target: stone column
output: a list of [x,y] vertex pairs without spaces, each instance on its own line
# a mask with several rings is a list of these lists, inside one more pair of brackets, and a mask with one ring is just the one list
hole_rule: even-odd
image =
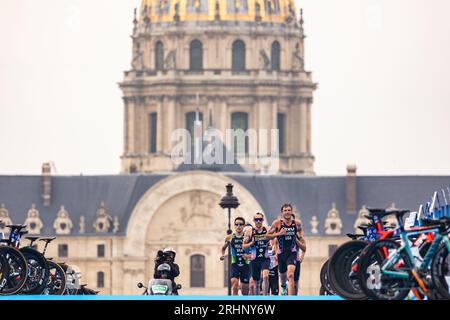
[[310,156],[312,153],[312,128],[311,130],[312,124],[312,117],[311,113],[312,105],[312,98],[310,98],[309,100],[308,98],[307,115],[307,152]]
[[170,140],[172,132],[175,130],[176,115],[175,114],[175,103],[176,105],[175,97],[171,97],[166,100],[165,108],[165,116],[164,118],[165,122],[165,126],[164,130],[162,130],[164,137],[163,135],[164,145],[164,153],[170,155],[172,147],[172,143]]
[[128,144],[129,148],[128,152],[136,152],[135,137],[135,131],[136,111],[136,99],[132,98],[130,98],[128,104],[128,125],[129,123],[128,130],[128,137],[129,139]]
[[287,132],[288,144],[290,147],[289,154],[294,155],[299,155],[301,151],[301,141],[302,137],[301,124],[301,104],[299,99],[291,99],[293,100],[289,111],[290,115],[289,114],[290,120],[289,118],[287,122],[289,123]]
[[308,128],[308,122],[307,115],[308,103],[306,99],[301,99],[300,106],[300,152],[303,154],[307,153],[307,140],[308,136],[307,132]]
[[130,122],[129,113],[129,102],[128,104],[129,99],[125,98],[123,98],[124,104],[124,125],[123,130],[124,128],[123,135],[124,147],[124,154],[127,154],[129,151],[130,146],[129,135],[129,125],[130,127],[129,120]]
[[208,128],[210,124],[210,119],[212,119],[212,126],[215,127],[215,121],[217,120],[214,113],[214,102],[213,97],[208,96],[207,99],[207,112],[206,117],[204,120],[206,124],[206,128]]
[[162,97],[158,97],[157,104],[157,153],[161,153],[163,150],[163,112],[164,96],[160,96]]
[[[271,125],[270,129],[278,129],[278,120],[277,122],[278,116],[277,117],[278,111],[278,99],[274,99],[272,103],[271,118]],[[269,130],[268,133],[269,137],[271,137],[271,130]],[[272,147],[272,141],[270,141]]]

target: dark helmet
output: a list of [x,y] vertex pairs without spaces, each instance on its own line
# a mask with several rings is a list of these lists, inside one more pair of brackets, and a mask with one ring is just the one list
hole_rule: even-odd
[[165,263],[163,263],[157,267],[157,272],[160,276],[164,274],[168,276],[170,274],[171,268],[169,264]]

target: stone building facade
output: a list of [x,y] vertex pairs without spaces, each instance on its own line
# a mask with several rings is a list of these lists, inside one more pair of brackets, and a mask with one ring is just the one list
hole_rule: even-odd
[[[241,204],[232,217],[243,216],[248,222],[257,211],[265,212],[267,225],[279,217],[281,203],[293,203],[296,216],[301,219],[307,239],[308,249],[302,267],[300,294],[318,294],[320,285],[319,275],[321,266],[338,245],[348,240],[345,235],[364,222],[365,207],[396,207],[414,209],[429,197],[433,191],[450,185],[450,177],[357,177],[356,166],[348,166],[346,175],[338,177],[314,176],[314,158],[311,151],[311,110],[313,94],[316,87],[309,72],[305,71],[303,16],[295,14],[294,2],[287,0],[144,0],[134,19],[132,66],[120,84],[124,102],[124,145],[121,174],[107,176],[52,176],[50,165],[44,163],[41,176],[0,176],[0,219],[8,223],[27,223],[30,234],[58,236],[49,248],[47,255],[75,266],[82,272],[82,282],[104,294],[141,294],[136,284],[151,279],[156,251],[168,246],[176,249],[181,272],[179,282],[183,287],[181,294],[226,294],[226,266],[219,259],[220,247],[226,234],[227,222],[226,214],[218,205],[228,183],[234,183],[234,192]],[[258,165],[215,166],[176,166],[169,156],[173,145],[169,135],[177,128],[192,129],[196,109],[202,116],[204,129],[211,126],[222,131],[229,128],[280,129],[280,169],[276,174],[266,175]]]
[[[124,152],[122,156],[122,172],[147,172],[172,171],[176,168],[169,156],[174,145],[170,138],[173,131],[179,128],[190,128],[194,119],[194,113],[198,103],[204,126],[213,123],[214,127],[224,133],[228,129],[280,129],[280,172],[314,174],[314,159],[311,149],[311,111],[314,91],[316,87],[311,72],[305,71],[303,17],[297,17],[293,0],[240,1],[211,0],[195,1],[143,0],[140,12],[134,19],[132,69],[125,72],[124,80],[120,84],[124,98]],[[257,171],[262,170],[261,166],[248,164],[249,168]]]

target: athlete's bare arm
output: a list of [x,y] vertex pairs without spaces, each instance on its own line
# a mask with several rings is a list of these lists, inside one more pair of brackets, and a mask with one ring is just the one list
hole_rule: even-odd
[[252,237],[252,229],[248,229],[245,234],[244,237],[243,249],[246,249],[254,244],[255,241]]
[[285,231],[283,228],[281,231],[279,231],[280,227],[280,220],[278,219],[272,223],[272,225],[268,231],[266,236],[269,237],[274,238],[278,236],[282,235],[282,231],[286,232]]
[[302,224],[300,220],[295,220],[295,222],[297,226],[297,235],[296,240],[297,244],[302,251],[305,252],[306,252],[306,241],[304,236],[304,232],[302,228]]
[[225,239],[225,243],[224,244],[221,248],[221,255],[220,260],[224,260],[225,256],[225,252],[229,245],[230,245],[231,235],[227,235]]
[[302,250],[301,255],[300,253],[299,261],[302,262],[303,262],[305,255],[305,251]]

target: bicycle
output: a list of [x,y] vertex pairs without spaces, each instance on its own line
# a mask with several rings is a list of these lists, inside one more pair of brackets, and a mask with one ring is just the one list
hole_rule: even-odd
[[21,235],[27,233],[21,230],[26,227],[22,225],[9,225],[7,226],[10,230],[8,239],[0,239],[0,243],[4,244],[0,248],[0,255],[6,259],[7,269],[2,270],[5,274],[5,278],[0,285],[0,295],[12,295],[20,292],[28,279],[28,266],[27,261],[23,253],[16,248],[17,243],[20,239]]
[[[428,272],[434,256],[440,245],[444,242],[450,247],[447,234],[441,234],[443,227],[445,231],[450,223],[450,218],[442,218],[438,221],[424,220],[426,226],[405,230],[403,221],[403,217],[410,210],[393,210],[395,211],[386,212],[384,216],[391,215],[395,215],[399,226],[400,243],[390,239],[379,240],[369,245],[361,255],[360,261],[357,275],[362,289],[371,299],[394,300],[402,300],[406,298],[411,290],[420,300],[425,295],[433,297],[429,281]],[[419,246],[413,246],[410,240],[423,240]],[[431,245],[424,245],[432,240]]]
[[[46,258],[48,266],[49,272],[49,276],[45,287],[42,292],[42,294],[51,295],[61,295],[65,293],[66,287],[66,275],[64,269],[57,263],[51,260],[53,258]],[[45,242],[44,248],[42,254],[44,258],[48,247],[49,243],[56,239],[56,237],[26,237],[30,242],[29,246],[33,248],[33,243],[38,240]]]

